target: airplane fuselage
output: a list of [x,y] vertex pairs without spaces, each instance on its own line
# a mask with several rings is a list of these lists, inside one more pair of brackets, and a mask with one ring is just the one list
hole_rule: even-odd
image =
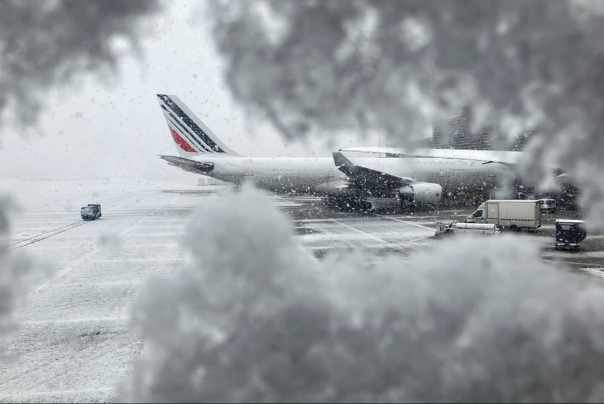
[[[213,163],[214,169],[204,174],[223,181],[239,184],[250,181],[260,188],[275,192],[288,193],[307,193],[321,195],[336,194],[348,180],[347,176],[335,167],[333,158],[254,157],[204,156],[195,159],[201,162]],[[458,159],[422,158],[385,158],[351,158],[355,164],[401,177],[409,177],[421,182],[437,183],[443,187],[444,194],[473,191],[480,192],[496,187],[498,179],[507,170],[506,166],[499,164],[484,164],[478,161]]]
[[368,208],[368,198],[399,198],[402,204],[436,204],[445,196],[468,192],[484,192],[495,188],[508,167],[515,165],[519,156],[518,152],[454,150],[447,149],[407,150],[399,148],[365,147],[339,150],[324,158],[264,157],[243,157],[223,143],[177,96],[158,94],[158,100],[179,156],[159,156],[170,164],[185,171],[201,174],[236,184],[250,182],[263,189],[280,193],[294,193],[333,196],[330,201],[345,206],[358,205],[363,209]]

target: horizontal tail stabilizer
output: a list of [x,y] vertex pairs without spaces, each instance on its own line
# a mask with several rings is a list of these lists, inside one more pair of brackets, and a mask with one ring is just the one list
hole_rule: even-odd
[[214,164],[211,162],[200,162],[180,157],[161,155],[163,156],[158,156],[163,159],[173,166],[180,168],[185,171],[201,174],[206,174],[214,170]]

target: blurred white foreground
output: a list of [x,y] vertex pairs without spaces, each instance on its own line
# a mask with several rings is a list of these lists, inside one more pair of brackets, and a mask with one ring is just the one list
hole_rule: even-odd
[[435,246],[432,250],[414,253],[407,260],[394,256],[379,260],[357,252],[319,262],[309,258],[294,237],[290,222],[257,191],[246,187],[242,192],[204,204],[188,227],[183,246],[192,259],[175,274],[147,284],[134,305],[132,325],[146,340],[146,352],[137,362],[130,382],[124,385],[120,397],[126,401],[225,401],[229,402],[282,401],[330,402],[473,401],[582,401],[604,399],[601,381],[604,374],[604,289],[540,261],[538,244],[511,236],[460,239]]

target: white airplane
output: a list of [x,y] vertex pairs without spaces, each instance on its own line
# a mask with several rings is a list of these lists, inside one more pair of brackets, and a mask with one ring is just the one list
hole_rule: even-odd
[[377,157],[348,159],[340,151],[334,152],[332,158],[262,157],[244,157],[230,149],[203,124],[177,96],[158,94],[159,102],[173,139],[177,146],[179,156],[159,156],[170,164],[186,171],[204,175],[235,184],[251,181],[259,188],[279,193],[296,193],[326,196],[329,203],[345,208],[371,209],[374,205],[366,198],[397,198],[403,204],[438,204],[443,195],[466,191],[485,192],[496,187],[500,178],[519,157],[520,152],[503,152],[452,150],[416,150],[408,153],[402,149],[382,148],[353,148],[344,150],[351,153],[358,152],[383,154],[388,157]]

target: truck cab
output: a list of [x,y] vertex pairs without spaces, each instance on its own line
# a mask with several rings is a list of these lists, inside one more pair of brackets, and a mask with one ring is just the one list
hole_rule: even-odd
[[556,201],[557,200],[549,198],[545,198],[547,199],[540,199],[539,202],[541,208],[541,212],[544,213],[555,213],[557,209]]
[[482,220],[486,220],[485,209],[485,203],[482,203],[472,214],[467,217],[466,222],[467,223],[474,223],[482,221]]

